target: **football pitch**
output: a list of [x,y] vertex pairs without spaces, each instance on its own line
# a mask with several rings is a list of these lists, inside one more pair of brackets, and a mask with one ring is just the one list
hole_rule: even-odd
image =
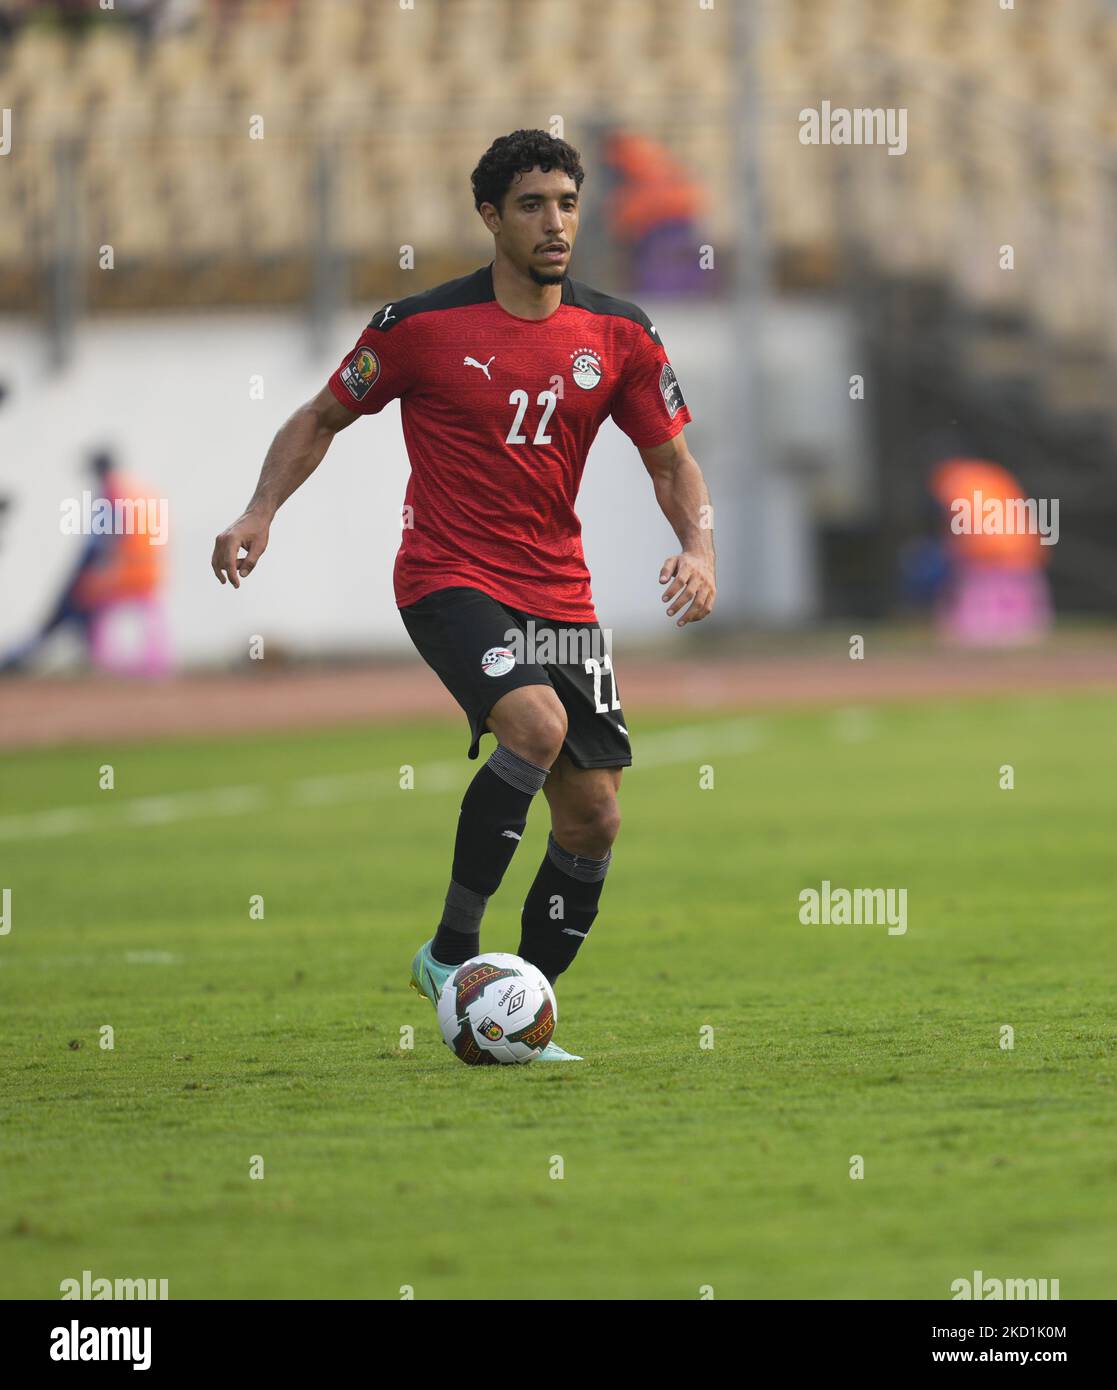
[[[433,931],[446,885],[457,806],[469,775],[463,723],[391,725],[255,737],[72,747],[7,755],[0,766],[0,886],[10,888],[9,933],[0,937],[0,1297],[57,1298],[64,1278],[167,1278],[171,1298],[321,1297],[503,1299],[947,1298],[956,1278],[1059,1278],[1062,1299],[1113,1298],[1117,1194],[1114,881],[1114,700],[1084,694],[630,721],[637,758],[620,792],[623,823],[599,918],[573,970],[559,980],[557,1042],[587,1058],[579,1065],[464,1068],[439,1041],[432,1007],[406,988],[411,954]],[[800,923],[801,892],[839,886],[907,889],[907,928]],[[520,905],[543,852],[547,806],[538,797],[521,847],[484,923],[483,948],[516,950]]]

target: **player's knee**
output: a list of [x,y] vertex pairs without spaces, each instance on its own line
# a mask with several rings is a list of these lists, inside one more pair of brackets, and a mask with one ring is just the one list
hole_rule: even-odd
[[521,746],[515,749],[521,756],[540,767],[550,768],[559,756],[567,733],[567,719],[561,708],[557,713],[553,711],[542,713],[530,724],[524,727],[518,734]]
[[615,797],[600,797],[587,801],[565,817],[555,832],[556,839],[568,852],[590,858],[601,859],[608,854],[619,833],[621,822],[619,807]]
[[501,743],[523,758],[539,767],[550,768],[558,757],[567,734],[567,720],[565,711],[553,691],[532,687],[530,692],[514,692],[515,698],[510,695],[493,710],[489,723]]
[[621,824],[621,816],[615,796],[597,807],[591,820],[591,830],[598,844],[605,847],[604,853],[617,839]]

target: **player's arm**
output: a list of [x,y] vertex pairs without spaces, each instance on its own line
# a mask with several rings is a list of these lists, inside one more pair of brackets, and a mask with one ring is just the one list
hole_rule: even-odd
[[712,611],[716,598],[715,557],[709,495],[701,470],[690,452],[681,431],[663,444],[638,450],[652,479],[658,504],[677,535],[682,551],[665,559],[659,578],[667,587],[661,598],[672,605],[667,610],[669,617],[686,608],[677,626],[703,619]]
[[282,503],[312,474],[324,457],[335,434],[360,417],[339,402],[327,385],[310,401],[297,409],[278,431],[266,455],[254,494],[241,516],[217,536],[211,562],[213,571],[223,585],[227,579],[238,588],[241,579],[251,573],[267,546],[271,522]]

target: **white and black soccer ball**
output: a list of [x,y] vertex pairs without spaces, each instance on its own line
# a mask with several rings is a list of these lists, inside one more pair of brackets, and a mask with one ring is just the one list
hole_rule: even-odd
[[460,965],[446,981],[438,1001],[437,1016],[444,1042],[467,1065],[521,1064],[533,1061],[551,1041],[557,1019],[557,1005],[550,983],[536,966],[511,953],[484,953]]

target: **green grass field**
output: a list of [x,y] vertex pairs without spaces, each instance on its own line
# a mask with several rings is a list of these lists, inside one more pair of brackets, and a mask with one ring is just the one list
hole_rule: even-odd
[[[0,938],[0,1296],[54,1298],[68,1276],[168,1278],[171,1298],[329,1296],[398,1299],[407,1285],[417,1298],[698,1298],[704,1285],[718,1298],[948,1298],[951,1280],[966,1276],[1060,1278],[1063,1299],[1113,1297],[1117,1170],[1115,1133],[1114,700],[1084,695],[709,719],[631,720],[638,761],[621,790],[625,821],[598,921],[575,969],[560,981],[558,1041],[588,1058],[581,1066],[465,1069],[439,1041],[432,1009],[406,988],[410,957],[441,909],[458,800],[468,774],[463,723],[27,752],[1,764],[0,885],[12,889],[12,932]],[[827,878],[836,886],[907,887],[909,927],[800,925],[799,892]],[[484,947],[515,950],[520,904],[542,853],[547,809],[539,797],[520,851],[486,919]],[[403,763],[416,767],[416,790],[397,788]],[[100,765],[114,765],[115,790],[98,790]],[[998,789],[999,766],[1014,766],[1015,790]],[[864,1180],[850,1180],[851,1155],[864,1157]],[[264,920],[248,915],[253,894],[264,896]],[[998,1045],[1003,1024],[1016,1030],[1013,1050]],[[713,766],[714,788],[699,789],[702,764]]]

